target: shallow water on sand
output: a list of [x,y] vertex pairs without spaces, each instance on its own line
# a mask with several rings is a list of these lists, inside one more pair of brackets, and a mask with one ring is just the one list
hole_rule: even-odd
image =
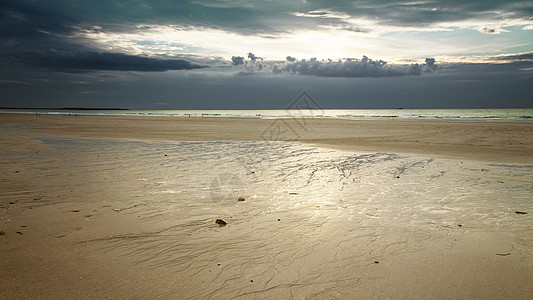
[[[96,233],[80,242],[95,244],[98,251],[110,253],[147,268],[165,270],[176,283],[166,295],[177,293],[183,296],[230,298],[252,296],[263,297],[339,297],[351,295],[359,283],[368,279],[375,265],[399,254],[421,251],[437,242],[449,250],[465,234],[482,231],[504,231],[513,234],[512,244],[489,250],[497,253],[512,253],[531,263],[531,254],[533,222],[529,215],[517,215],[515,211],[533,212],[533,165],[504,165],[386,153],[356,153],[311,147],[295,143],[273,142],[159,142],[73,139],[33,136],[36,145],[10,152],[6,147],[0,160],[6,168],[33,174],[30,181],[13,181],[0,196],[2,200],[15,199],[22,205],[33,206],[98,204],[103,208],[116,210],[118,215],[137,217],[135,226],[115,229],[115,234]],[[224,228],[214,223],[218,217],[228,222]]]

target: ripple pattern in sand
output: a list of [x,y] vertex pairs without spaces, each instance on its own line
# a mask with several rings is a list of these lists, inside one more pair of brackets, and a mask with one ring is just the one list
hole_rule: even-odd
[[[21,157],[32,154],[32,158],[64,166],[59,169],[47,169],[44,163],[23,165],[40,179],[23,185],[4,174],[3,180],[14,180],[13,188],[5,191],[2,197],[14,197],[31,205],[58,205],[64,197],[75,203],[97,203],[104,209],[116,209],[115,218],[135,219],[135,226],[125,226],[80,242],[94,244],[98,250],[113,253],[135,265],[170,273],[173,293],[188,298],[330,298],[342,298],[353,294],[360,281],[371,276],[377,265],[400,253],[417,252],[436,240],[451,248],[455,240],[466,232],[504,228],[516,233],[517,249],[531,244],[531,221],[517,221],[513,213],[517,208],[533,211],[533,166],[482,165],[478,163],[385,153],[354,153],[303,146],[296,143],[274,142],[148,142],[69,139],[42,139],[48,151],[20,153]],[[70,193],[56,185],[63,176],[71,185]],[[30,194],[55,195],[54,191],[64,191],[56,196],[26,200]],[[223,228],[213,222],[219,217],[229,223]]]

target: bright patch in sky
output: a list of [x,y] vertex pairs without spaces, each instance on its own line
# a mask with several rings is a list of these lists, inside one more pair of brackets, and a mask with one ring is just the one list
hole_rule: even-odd
[[[520,32],[523,24],[502,28],[495,26],[476,29],[476,25],[463,23],[452,26],[442,26],[436,25],[425,28],[386,26],[374,26],[372,32],[355,32],[326,26],[316,30],[299,30],[267,36],[261,35],[246,35],[224,30],[199,27],[186,27],[175,25],[157,25],[139,24],[133,32],[105,32],[99,29],[84,30],[79,34],[83,39],[90,40],[104,51],[121,51],[134,55],[167,55],[171,56],[190,55],[219,56],[228,59],[235,55],[243,55],[251,51],[268,60],[284,60],[287,55],[299,58],[340,59],[365,55],[391,61],[400,61],[405,58],[414,59],[422,59],[429,56],[482,55],[490,55],[508,53],[518,46],[532,48],[530,43],[518,43],[524,31]],[[486,34],[499,34],[499,38],[487,39]],[[360,28],[371,27],[368,22]]]
[[[95,27],[78,32],[80,38],[94,44],[104,51],[120,51],[134,55],[160,55],[173,56],[188,55],[212,57],[219,56],[228,60],[233,56],[253,52],[268,60],[283,60],[288,56],[300,58],[337,59],[366,55],[390,61],[398,61],[428,57],[493,55],[503,53],[533,51],[533,45],[524,43],[524,32],[533,28],[533,17],[521,17],[509,7],[483,11],[460,11],[470,8],[466,3],[464,8],[445,5],[436,1],[393,2],[376,4],[372,2],[356,1],[346,6],[344,11],[339,8],[304,9],[308,6],[304,1],[297,10],[277,12],[277,20],[262,16],[264,20],[257,20],[257,24],[277,22],[278,30],[255,29],[251,32],[234,27],[165,22],[161,24],[153,23],[139,23],[130,29],[112,30]],[[252,12],[259,9],[259,2],[221,1],[196,1],[195,3],[209,9],[248,9]],[[528,4],[517,2],[511,8],[526,8]],[[190,19],[196,16],[190,11]],[[518,43],[521,49],[515,48]]]

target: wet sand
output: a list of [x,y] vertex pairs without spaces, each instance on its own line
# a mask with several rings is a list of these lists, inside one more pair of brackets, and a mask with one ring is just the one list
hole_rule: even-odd
[[[39,298],[211,298],[226,299],[271,298],[426,298],[531,299],[533,282],[533,202],[533,122],[473,122],[311,119],[305,120],[193,119],[66,116],[29,116],[0,114],[1,173],[0,178],[0,283],[0,298],[12,299]],[[222,217],[228,224],[222,228],[214,221]]]
[[530,163],[533,152],[533,122],[476,121],[472,122],[454,121],[370,120],[314,119],[282,119],[278,120],[258,119],[245,119],[128,117],[70,116],[24,116],[12,114],[5,114],[0,117],[0,124],[19,124],[32,127],[42,132],[76,137],[142,140],[189,141],[208,141],[291,140],[348,150],[384,151],[413,153],[496,162]]

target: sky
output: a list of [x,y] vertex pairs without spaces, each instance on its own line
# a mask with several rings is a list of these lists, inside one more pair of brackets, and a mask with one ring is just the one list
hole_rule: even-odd
[[110,0],[77,1],[71,0],[1,0],[0,5],[0,107],[115,107],[135,109],[285,109],[304,90],[323,108],[533,108],[533,1],[459,0],[398,1],[382,0],[339,1],[335,0],[182,0],[178,1]]

